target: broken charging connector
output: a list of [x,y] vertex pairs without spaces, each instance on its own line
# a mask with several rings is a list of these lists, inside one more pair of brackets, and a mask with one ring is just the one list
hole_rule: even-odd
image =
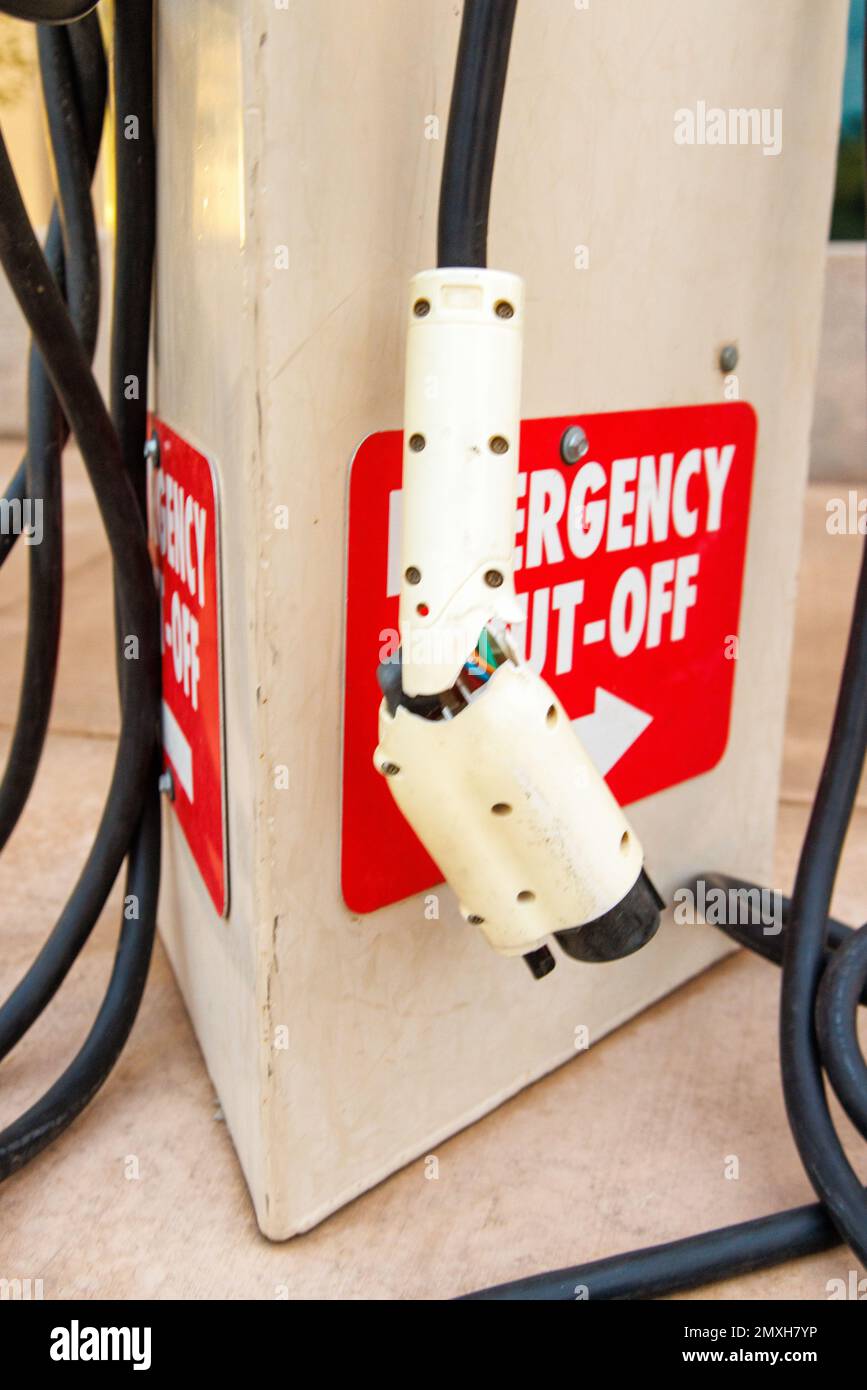
[[548,684],[513,652],[508,627],[524,620],[512,582],[519,443],[523,286],[518,276],[480,268],[423,271],[411,284],[407,352],[403,486],[403,551],[399,658],[378,670],[383,696],[375,761],[402,812],[457,894],[465,920],[480,927],[492,946],[506,955],[523,955],[536,978],[549,973],[555,962],[546,939],[553,935],[567,954],[582,961],[608,961],[630,954],[651,939],[658,926],[661,902],[643,869],[643,848]]

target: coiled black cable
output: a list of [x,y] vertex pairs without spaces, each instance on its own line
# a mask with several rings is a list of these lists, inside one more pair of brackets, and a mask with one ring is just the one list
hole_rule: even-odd
[[[854,807],[867,749],[867,542],[865,546],[847,650],[828,749],[800,857],[792,899],[791,920],[785,934],[780,1017],[780,1055],[788,1120],[807,1174],[840,1233],[861,1261],[867,1265],[867,1205],[863,1188],[845,1154],[832,1122],[823,1081],[823,1056],[814,1018],[823,983],[826,922],[843,844]],[[839,997],[839,980],[855,985],[857,998],[864,980],[859,972],[862,953],[851,940],[832,963],[831,999]],[[854,1011],[849,1021],[852,1044],[857,1049]]]
[[[91,179],[99,151],[107,91],[107,76],[105,58],[98,21],[92,16],[66,31],[72,62],[71,89],[52,93],[51,102],[56,118],[52,125],[56,139],[61,135],[77,142],[83,136]],[[61,291],[65,293],[66,280],[65,259],[60,209],[55,201],[52,208],[45,248],[45,257]],[[99,303],[99,278],[82,302],[89,315],[77,324],[82,340],[92,355],[98,325]],[[21,503],[25,497],[34,495],[27,490],[28,450],[3,495],[7,501]],[[0,534],[0,567],[4,562],[21,532],[12,527]],[[66,79],[65,64],[40,65],[49,84]],[[48,413],[44,405],[36,404],[27,410],[29,417],[39,418]],[[37,349],[31,348],[30,362],[42,364]],[[61,416],[62,442],[68,437],[68,426]],[[47,390],[51,390],[49,377],[41,368]],[[65,153],[61,151],[60,167],[66,163]],[[78,120],[74,123],[72,107]],[[34,391],[31,378],[29,392]],[[70,198],[77,196],[70,190]],[[20,509],[12,506],[13,513]]]
[[[68,430],[40,353],[31,346],[28,370],[28,440],[24,466],[24,497],[41,509],[43,533],[40,542],[28,547],[29,575],[27,638],[20,699],[6,766],[0,785],[0,850],[4,847],[26,804],[41,758],[52,705],[59,647],[63,581],[62,496],[60,461]],[[52,215],[46,246],[46,260],[66,293],[71,319],[92,361],[99,320],[99,257],[90,188],[100,143],[106,95],[105,63],[98,22],[92,15],[78,25],[75,48],[68,30],[39,27],[38,50],[59,202]]]
[[[115,123],[116,223],[110,380],[111,411],[119,436],[123,461],[134,487],[142,517],[146,517],[145,476],[143,452],[147,426],[147,372],[151,314],[152,268],[155,240],[155,171],[156,163],[151,62],[151,2],[115,6],[114,44],[116,59],[113,67]],[[126,129],[130,116],[135,118],[135,129]]]
[[[62,409],[75,435],[93,485],[113,556],[120,645],[121,727],[113,776],[94,844],[67,905],[34,963],[0,1011],[0,1056],[5,1055],[46,1006],[76,958],[108,896],[124,858],[129,857],[123,925],[109,988],[90,1033],[75,1059],[45,1095],[0,1135],[0,1179],[13,1172],[59,1134],[81,1111],[109,1073],[134,1022],[148,968],[154,936],[160,852],[156,754],[159,705],[159,650],[156,601],[147,549],[143,505],[144,407],[111,422],[90,369],[91,345],[81,339],[31,228],[0,136],[0,260],[26,318]],[[116,7],[113,64],[115,94],[139,103],[139,110],[119,109],[119,124],[129,113],[137,116],[142,143],[132,151],[118,139],[118,166],[128,159],[138,166],[132,179],[118,170],[124,189],[134,186],[136,202],[118,233],[118,264],[137,262],[136,323],[129,325],[123,300],[116,298],[111,361],[138,384],[139,400],[146,402],[153,217],[153,144],[151,126],[152,0],[130,0]],[[87,237],[81,199],[91,180],[71,123],[58,123],[62,159],[55,158],[58,176],[65,166],[74,185],[82,237]],[[42,66],[48,105],[63,100],[55,69]],[[65,264],[69,278],[74,240],[63,221]],[[146,234],[134,235],[139,221]],[[76,29],[69,38],[75,51]]]
[[867,928],[862,928],[837,950],[823,972],[816,1005],[816,1029],[822,1061],[833,1088],[852,1122],[863,1137],[867,1139],[867,1065],[858,1045],[857,1026],[857,1008],[867,994]]
[[[107,88],[107,77],[104,51],[98,22],[95,17],[90,17],[68,30],[73,66],[73,89],[70,95],[77,111],[79,127],[83,132],[91,174],[96,164],[102,132]],[[65,292],[65,257],[59,207],[55,201],[52,208],[45,248],[45,257],[61,291]],[[5,501],[12,504],[11,513],[20,513],[21,504],[26,497],[35,497],[28,491],[27,478],[28,456],[26,452],[4,494]],[[99,286],[97,281],[95,294],[87,302],[95,308],[92,328],[84,321],[78,326],[86,347],[92,336],[94,345],[98,326]],[[0,534],[0,568],[11,551],[20,533],[19,529],[11,527]],[[62,416],[62,444],[67,440],[69,428]],[[46,411],[35,406],[27,411],[30,416],[40,416]],[[29,360],[41,363],[38,352],[32,347]],[[42,367],[43,376],[49,390],[50,382]],[[76,132],[72,129],[70,138],[76,138]]]

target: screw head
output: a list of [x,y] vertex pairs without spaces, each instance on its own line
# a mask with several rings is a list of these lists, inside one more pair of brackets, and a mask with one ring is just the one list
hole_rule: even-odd
[[415,567],[410,566],[405,572],[405,578],[408,583],[412,585],[417,585],[421,580],[421,572]]
[[489,441],[489,447],[494,454],[501,455],[508,451],[509,446],[506,438],[500,435],[493,435]]
[[426,442],[423,435],[419,433],[411,435],[408,442],[410,450],[417,453],[424,450]]
[[383,775],[388,776],[394,776],[400,772],[400,767],[392,762],[386,762],[380,765],[380,769]]
[[468,923],[475,925],[482,925],[485,919],[481,916],[476,914],[469,914],[467,918]]
[[569,465],[574,465],[589,452],[589,442],[583,429],[577,425],[572,425],[565,430],[561,439],[560,450],[563,461]]
[[502,573],[497,570],[491,569],[486,572],[484,578],[486,585],[493,588],[498,588],[503,584],[504,580]]
[[719,363],[720,369],[725,373],[731,373],[737,365],[739,358],[739,352],[736,344],[727,344],[720,350],[719,357]]
[[431,306],[429,301],[425,298],[418,298],[413,305],[413,312],[414,316],[421,318],[429,314]]
[[514,315],[514,308],[512,304],[505,300],[499,300],[495,306],[495,314],[500,318],[506,320],[511,319]]

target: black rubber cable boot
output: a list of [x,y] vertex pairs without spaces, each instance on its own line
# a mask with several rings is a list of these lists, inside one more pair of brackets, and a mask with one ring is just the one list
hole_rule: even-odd
[[646,872],[642,869],[633,886],[618,904],[600,917],[584,925],[555,933],[556,939],[566,954],[576,960],[593,963],[605,963],[631,955],[649,942],[655,934],[659,926],[664,903]]

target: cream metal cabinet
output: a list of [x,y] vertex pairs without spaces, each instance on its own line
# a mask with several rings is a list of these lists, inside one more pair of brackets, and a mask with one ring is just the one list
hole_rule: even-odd
[[[439,920],[427,921],[422,894],[362,917],[344,906],[339,877],[345,508],[350,457],[367,434],[401,427],[405,301],[410,276],[433,263],[439,175],[460,17],[455,0],[171,0],[158,13],[159,223],[155,406],[160,416],[211,458],[221,487],[224,689],[231,903],[227,919],[218,917],[168,805],[160,926],[246,1175],[262,1231],[277,1240],[301,1231],[575,1054],[576,1027],[594,1040],[719,958],[729,948],[711,929],[666,923],[647,950],[607,968],[562,962],[542,984],[460,921],[453,896],[441,888]],[[528,418],[722,401],[721,345],[738,344],[737,387],[759,420],[733,713],[727,752],[714,770],[629,808],[661,890],[701,867],[717,866],[768,882],[844,52],[846,0],[647,0],[519,0],[494,182],[489,264],[523,275],[528,299],[522,414]],[[780,149],[678,141],[675,113],[715,108],[781,112]],[[592,1046],[574,1065],[594,1066]]]

